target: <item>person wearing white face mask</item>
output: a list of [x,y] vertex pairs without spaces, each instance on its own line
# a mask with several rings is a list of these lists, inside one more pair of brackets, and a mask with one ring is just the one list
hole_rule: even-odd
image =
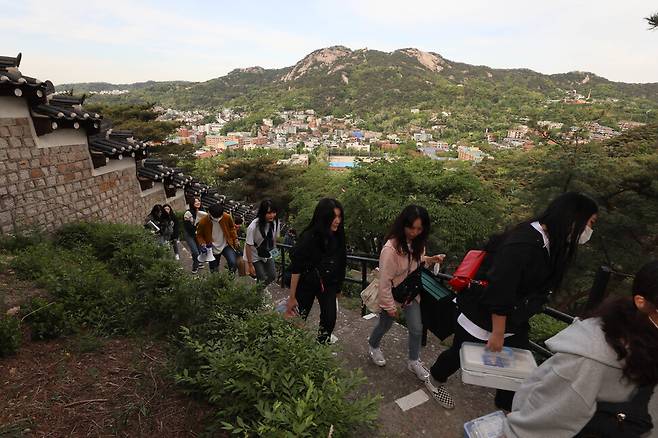
[[[551,292],[558,289],[567,270],[576,253],[578,245],[587,242],[592,234],[592,227],[597,219],[598,207],[592,199],[580,193],[570,192],[561,195],[552,201],[544,212],[537,217],[521,223],[500,235],[493,236],[485,246],[487,254],[476,276],[476,280],[487,280],[488,287],[472,286],[457,295],[458,316],[453,343],[449,349],[442,352],[430,370],[431,378],[426,386],[443,406],[452,400],[443,383],[460,368],[459,352],[463,342],[486,343],[489,350],[497,352],[504,346],[529,349],[529,319],[542,311]],[[495,404],[500,409],[510,411],[514,392],[497,390]]]
[[[657,420],[655,387],[658,382],[658,260],[643,266],[634,277],[632,296],[610,299],[585,319],[576,319],[573,324],[545,343],[555,353],[529,376],[515,395],[511,413],[507,416],[504,427],[506,438],[574,437],[621,438],[635,436],[645,436]],[[633,404],[633,410],[615,404],[629,402]],[[626,416],[620,421],[619,412]]]

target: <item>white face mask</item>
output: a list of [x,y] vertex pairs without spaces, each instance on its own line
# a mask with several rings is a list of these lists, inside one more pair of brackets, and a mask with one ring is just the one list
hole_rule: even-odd
[[578,240],[578,244],[582,245],[587,243],[590,239],[593,233],[593,229],[588,225],[587,224],[585,228],[583,231],[580,235]]

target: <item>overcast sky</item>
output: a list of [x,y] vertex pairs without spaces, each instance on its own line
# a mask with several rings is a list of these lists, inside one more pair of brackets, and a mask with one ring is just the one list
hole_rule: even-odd
[[99,81],[122,83],[149,80],[184,80],[201,81],[224,75],[234,68],[258,65],[267,68],[278,68],[292,65],[313,50],[333,45],[344,45],[352,49],[366,48],[387,51],[409,47],[435,52],[451,60],[500,68],[525,67],[544,73],[556,73],[576,70],[590,71],[615,81],[636,82],[658,82],[658,30],[650,32],[643,18],[658,10],[658,3],[645,0],[453,0],[448,2],[439,0],[223,1],[66,0],[61,2],[21,0],[13,2],[4,1],[0,18],[0,55],[15,56],[19,51],[23,53],[21,71],[25,74],[57,83]]

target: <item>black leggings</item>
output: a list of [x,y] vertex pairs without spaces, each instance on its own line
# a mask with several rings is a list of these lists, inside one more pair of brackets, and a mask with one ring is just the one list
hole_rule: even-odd
[[302,318],[306,319],[312,308],[315,298],[317,298],[320,306],[320,319],[318,335],[318,342],[323,343],[328,342],[335,327],[337,314],[336,299],[336,292],[330,289],[326,289],[322,291],[313,292],[298,290],[296,298],[298,303],[300,314]]
[[[472,336],[460,325],[456,322],[455,327],[455,333],[451,347],[441,353],[433,365],[430,370],[432,377],[439,382],[443,383],[460,368],[460,349],[463,342],[486,343],[486,342]],[[504,345],[510,347],[529,349],[528,335],[529,327],[527,329],[523,329],[512,336],[505,338]],[[513,397],[515,393],[511,391],[503,390],[496,390],[495,405],[500,409],[511,411]]]

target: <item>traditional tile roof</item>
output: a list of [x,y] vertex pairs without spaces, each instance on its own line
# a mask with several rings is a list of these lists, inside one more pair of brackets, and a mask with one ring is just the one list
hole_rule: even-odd
[[19,69],[22,56],[20,52],[16,57],[0,56],[0,96],[12,96],[26,99],[37,135],[41,136],[59,129],[83,129],[88,137],[89,150],[94,168],[105,166],[112,159],[134,158],[137,165],[137,176],[143,189],[151,187],[153,182],[163,182],[168,196],[174,196],[177,189],[183,189],[187,199],[196,196],[201,197],[204,208],[217,203],[225,204],[227,212],[251,220],[254,216],[253,206],[227,200],[225,195],[219,194],[217,190],[187,175],[181,169],[166,167],[160,159],[148,158],[148,145],[134,137],[132,131],[116,130],[103,121],[102,115],[83,109],[85,96],[78,97],[64,94],[55,94],[55,88],[51,81],[42,81],[22,74]]
[[88,135],[92,135],[100,131],[102,116],[97,113],[86,111],[82,106],[84,100],[84,96],[80,97],[61,95],[48,95],[46,103],[39,104],[32,107],[33,119],[37,120],[39,116],[46,116],[50,121],[50,130],[46,129],[44,133],[37,129],[38,135],[50,132],[55,129],[60,128],[70,128],[77,129],[84,128]]
[[199,197],[207,191],[208,187],[207,185],[195,179],[193,179],[185,188],[185,194],[187,198]]
[[21,97],[27,100],[31,111],[37,135],[43,135],[61,128],[85,129],[88,135],[93,135],[100,131],[100,121],[102,117],[98,114],[86,111],[82,107],[84,98],[54,94],[55,90],[52,82],[39,80],[22,74],[18,68],[22,57],[20,53],[15,57],[0,56],[0,95]]

